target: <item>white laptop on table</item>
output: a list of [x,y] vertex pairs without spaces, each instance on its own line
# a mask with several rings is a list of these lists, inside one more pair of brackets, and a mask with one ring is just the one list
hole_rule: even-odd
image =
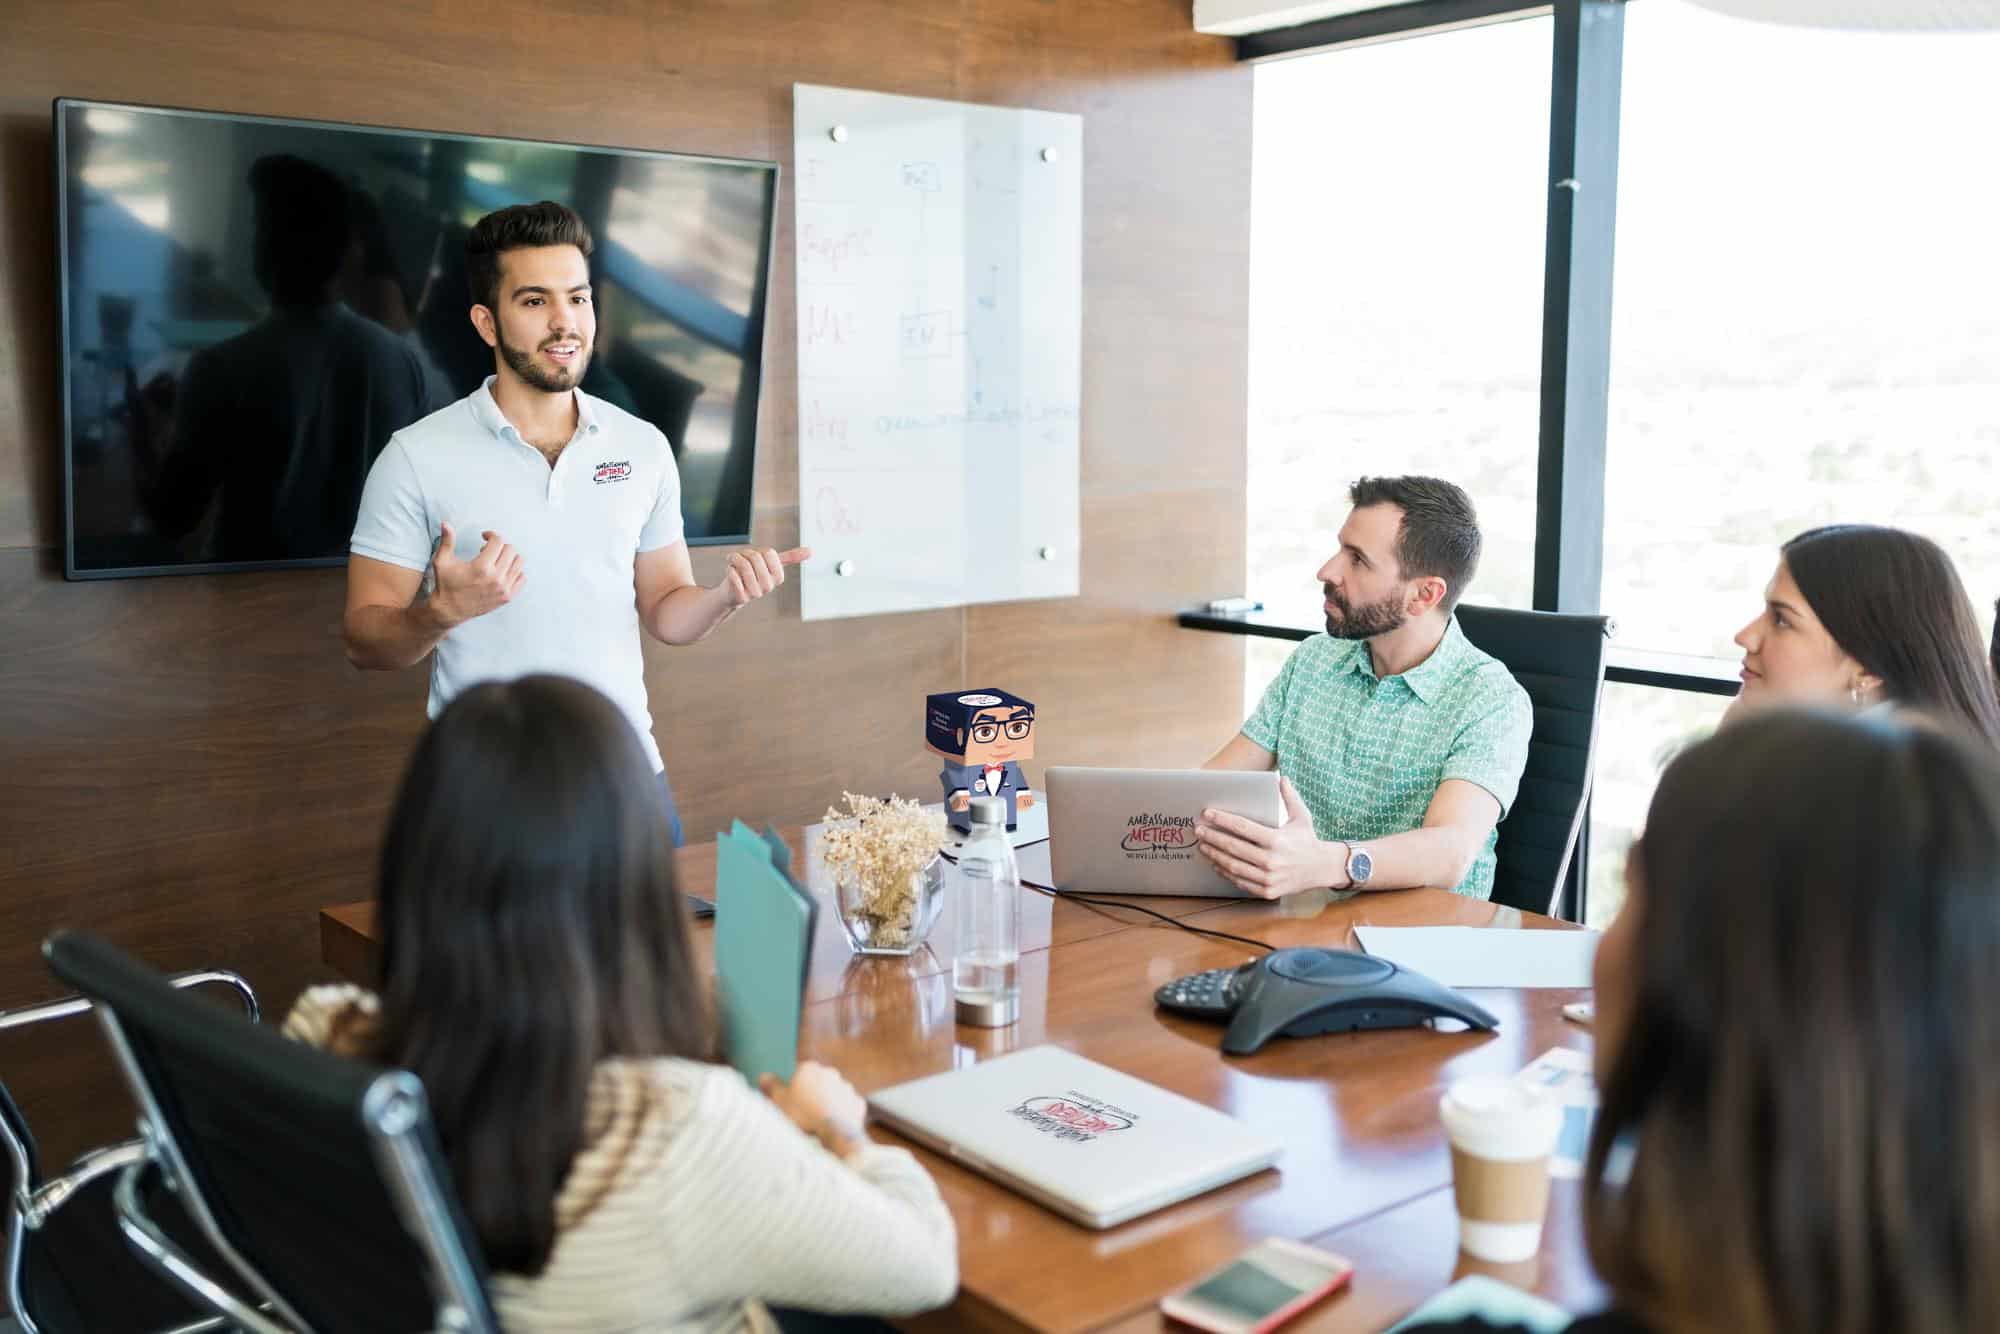
[[1061,891],[1094,894],[1140,894],[1174,896],[1250,897],[1220,875],[1199,849],[1193,832],[1203,810],[1212,808],[1274,826],[1281,823],[1283,808],[1276,771],[1153,770],[1054,766],[1045,775],[1053,885]]
[[999,1058],[879,1091],[868,1100],[880,1122],[1086,1227],[1106,1229],[1273,1165],[1281,1146],[1227,1115],[1055,1046],[1037,1046]]

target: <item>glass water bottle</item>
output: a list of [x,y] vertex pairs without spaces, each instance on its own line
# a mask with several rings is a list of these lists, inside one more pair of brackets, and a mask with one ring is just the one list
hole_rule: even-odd
[[1020,923],[1020,880],[1015,856],[1006,828],[1006,806],[1002,797],[984,796],[971,801],[971,832],[958,854],[962,884],[957,910],[957,953],[954,965],[954,991],[957,1022],[986,1028],[1014,1024],[1019,1012],[1018,968]]

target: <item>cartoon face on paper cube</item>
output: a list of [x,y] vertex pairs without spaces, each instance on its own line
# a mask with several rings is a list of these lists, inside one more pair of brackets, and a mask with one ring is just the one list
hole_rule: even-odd
[[1018,761],[1033,757],[1034,705],[1004,690],[990,689],[929,695],[926,706],[926,740],[930,749],[948,761],[940,774],[949,824],[962,832],[970,829],[970,801],[977,796],[998,796],[1006,803],[1006,828],[1017,829],[1018,811],[1035,803]]
[[1029,701],[1003,690],[991,688],[928,695],[926,707],[926,743],[939,756],[964,766],[998,766],[1034,757],[1034,706]]

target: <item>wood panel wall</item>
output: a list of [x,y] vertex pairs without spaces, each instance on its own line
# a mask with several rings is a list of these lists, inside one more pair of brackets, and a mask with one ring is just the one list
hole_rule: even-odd
[[[1074,112],[1085,117],[1081,598],[802,624],[795,590],[751,609],[704,646],[647,650],[657,728],[693,839],[738,815],[796,822],[813,818],[843,789],[931,793],[936,769],[920,748],[919,695],[959,685],[1001,684],[1037,701],[1043,721],[1038,762],[1197,763],[1240,723],[1241,642],[1176,630],[1174,609],[1241,584],[1244,549],[1250,79],[1225,42],[1192,33],[1187,0],[343,0],[70,0],[10,7],[0,48],[0,885],[0,1007],[53,993],[35,947],[58,924],[90,925],[168,969],[219,963],[246,972],[273,1011],[318,977],[314,912],[321,904],[365,897],[390,792],[423,718],[424,672],[362,675],[345,665],[337,635],[343,576],[337,569],[66,584],[60,574],[58,367],[49,102],[65,96],[777,159],[789,169],[793,81]],[[87,1023],[0,1044],[0,1071],[61,1154],[130,1122]],[[798,538],[792,229],[789,197],[781,201],[755,499],[755,538],[784,547]],[[695,570],[712,581],[722,556],[701,551]]]

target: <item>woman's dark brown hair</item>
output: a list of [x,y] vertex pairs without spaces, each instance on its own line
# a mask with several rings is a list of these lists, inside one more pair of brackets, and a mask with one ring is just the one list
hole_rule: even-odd
[[1609,1059],[1585,1177],[1590,1254],[1618,1304],[1659,1331],[1940,1334],[2000,1328],[2000,1016],[1992,994],[2000,953],[2000,754],[1951,730],[1885,718],[1778,710],[1747,719],[1682,754],[1663,776],[1637,850],[1629,1027]]
[[1782,557],[1807,603],[1841,649],[1884,682],[1888,698],[1965,726],[2000,747],[2000,693],[1980,635],[1972,603],[1949,556],[1930,539],[1894,528],[1866,525],[1837,525],[1809,530],[1783,545]]
[[398,793],[382,855],[378,888],[383,929],[383,982],[374,1058],[415,1072],[423,1082],[460,1198],[494,1269],[534,1275],[545,1267],[555,1240],[555,1201],[574,1157],[584,1144],[586,1096],[596,1062],[612,1057],[711,1057],[715,1031],[702,974],[692,955],[659,784],[627,719],[598,692],[568,678],[539,676],[467,689],[450,704],[419,744]]

